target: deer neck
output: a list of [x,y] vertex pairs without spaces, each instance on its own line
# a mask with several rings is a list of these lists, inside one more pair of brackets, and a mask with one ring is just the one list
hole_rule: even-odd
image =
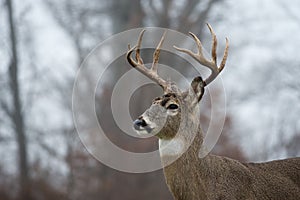
[[[166,141],[160,141],[160,154],[164,172],[165,176],[166,182],[171,191],[178,191],[179,194],[174,195],[179,195],[177,199],[184,199],[181,195],[187,193],[194,188],[197,188],[201,195],[196,198],[207,199],[205,188],[207,178],[205,177],[205,173],[201,171],[201,168],[207,168],[205,159],[199,159],[199,152],[203,139],[202,133],[200,128],[195,134],[192,142],[190,146],[186,147],[184,143],[184,138],[181,140],[175,141],[169,150],[161,153],[161,148],[165,145]],[[198,185],[194,185],[195,178],[199,183]],[[199,169],[199,163],[202,167]],[[192,198],[185,198],[188,199],[194,199]],[[180,148],[177,147],[180,146]]]
[[199,150],[201,147],[203,140],[203,135],[200,127],[199,120],[199,113],[197,107],[193,112],[197,113],[186,112],[177,133],[176,136],[170,139],[159,139],[159,147],[160,155],[162,162],[163,166],[167,166],[174,162],[176,162],[179,158],[183,157],[187,159],[198,159]]

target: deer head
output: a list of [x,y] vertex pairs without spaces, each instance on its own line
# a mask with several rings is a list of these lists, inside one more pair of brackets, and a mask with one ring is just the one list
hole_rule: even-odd
[[[191,130],[199,128],[197,126],[199,119],[199,111],[198,104],[202,97],[203,96],[205,87],[215,79],[224,68],[228,54],[228,41],[226,38],[226,45],[223,58],[219,67],[217,64],[217,54],[216,56],[217,41],[215,33],[209,24],[207,24],[212,36],[212,49],[211,53],[212,59],[208,60],[204,57],[201,43],[194,33],[189,33],[197,44],[198,52],[194,54],[192,51],[174,46],[174,48],[181,52],[188,54],[201,64],[210,69],[211,73],[209,77],[204,80],[199,76],[195,77],[192,81],[189,88],[185,91],[180,91],[176,84],[162,79],[158,74],[157,70],[160,51],[162,45],[165,37],[165,32],[153,54],[153,61],[150,69],[145,66],[140,55],[140,49],[143,35],[145,31],[144,29],[140,34],[137,43],[138,44],[131,49],[129,45],[129,50],[127,53],[127,60],[132,66],[162,87],[164,94],[161,96],[154,99],[151,106],[139,117],[134,122],[134,128],[138,134],[151,134],[155,135],[161,139],[170,139],[174,138],[177,132],[182,132],[187,130],[179,130],[182,129],[187,129]],[[132,54],[135,50],[135,59],[132,58]]]

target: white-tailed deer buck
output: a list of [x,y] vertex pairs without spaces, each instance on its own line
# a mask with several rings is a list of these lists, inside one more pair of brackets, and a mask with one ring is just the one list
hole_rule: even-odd
[[[229,158],[209,154],[203,158],[199,158],[199,150],[203,141],[203,135],[199,123],[199,103],[204,92],[204,88],[217,77],[225,65],[228,53],[228,42],[227,38],[224,56],[219,67],[217,65],[217,57],[216,53],[217,41],[216,36],[210,25],[207,24],[212,36],[212,45],[211,60],[207,60],[203,55],[201,41],[192,33],[190,33],[197,45],[198,49],[198,53],[194,53],[189,50],[174,47],[178,50],[191,56],[201,64],[211,70],[211,75],[203,81],[200,76],[194,78],[189,89],[183,92],[173,83],[164,80],[158,75],[157,70],[160,49],[164,39],[164,35],[161,39],[154,53],[152,67],[146,68],[140,55],[140,48],[144,31],[141,32],[136,46],[130,49],[127,53],[127,59],[130,64],[139,71],[154,81],[162,87],[164,91],[163,95],[154,99],[151,107],[144,112],[138,119],[134,121],[134,127],[138,134],[151,134],[156,135],[159,139],[159,149],[167,185],[171,191],[175,199],[185,200],[212,199],[224,200],[245,199],[256,199],[260,200],[271,199],[285,200],[290,199],[295,200],[300,199],[300,158],[294,158],[263,163],[243,163]],[[132,52],[135,52],[135,59],[132,58]]]

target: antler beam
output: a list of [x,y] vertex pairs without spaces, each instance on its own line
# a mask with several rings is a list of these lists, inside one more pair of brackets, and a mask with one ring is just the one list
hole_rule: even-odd
[[[142,30],[140,34],[136,45],[132,48],[131,49],[129,44],[128,47],[128,51],[126,57],[131,66],[135,68],[143,74],[148,77],[152,80],[157,83],[165,90],[167,87],[167,82],[160,77],[159,76],[157,71],[160,52],[165,36],[166,32],[165,31],[159,43],[154,52],[153,56],[153,60],[151,68],[149,69],[145,66],[142,59],[140,55],[140,51],[142,40],[145,30]],[[131,55],[135,50],[135,60],[134,60]]]
[[222,60],[219,67],[217,64],[217,55],[216,51],[217,47],[217,39],[215,34],[211,26],[207,22],[207,25],[209,29],[212,36],[212,48],[211,53],[212,59],[210,60],[206,59],[203,54],[203,48],[201,42],[196,35],[190,32],[189,33],[195,41],[197,45],[198,51],[197,53],[194,53],[190,50],[181,48],[174,46],[175,49],[179,51],[187,54],[194,58],[195,60],[206,67],[208,67],[211,71],[211,73],[209,77],[204,81],[206,85],[207,85],[213,81],[219,74],[224,68],[225,66],[228,55],[229,45],[228,39],[226,37],[226,45]]

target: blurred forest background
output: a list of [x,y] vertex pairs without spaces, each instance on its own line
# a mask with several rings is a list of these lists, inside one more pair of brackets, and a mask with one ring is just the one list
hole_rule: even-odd
[[[129,174],[110,169],[93,158],[85,149],[78,137],[72,120],[72,90],[76,72],[87,54],[100,42],[112,35],[133,28],[152,26],[168,28],[185,33],[192,31],[203,40],[207,50],[210,46],[210,36],[204,22],[209,22],[214,28],[219,40],[219,50],[223,49],[226,36],[230,41],[230,53],[228,63],[222,75],[227,98],[227,112],[225,126],[214,153],[228,156],[243,161],[263,161],[296,156],[300,156],[300,59],[298,51],[300,44],[300,1],[296,0],[283,1],[279,0],[246,0],[242,1],[226,0],[92,0],[86,1],[78,0],[0,0],[0,184],[0,200],[86,199],[90,200],[97,199],[172,199],[164,181],[162,170],[144,174]],[[123,148],[138,152],[147,152],[157,148],[156,138],[136,140],[126,136],[118,129],[110,116],[110,98],[114,84],[121,75],[130,69],[123,56],[114,65],[123,67],[114,68],[108,80],[97,95],[97,116],[108,115],[105,122],[109,138]],[[144,110],[158,91],[157,86],[140,88],[135,94],[135,100],[140,103],[131,109],[133,119]],[[207,126],[211,104],[206,97],[202,103],[201,125]],[[171,59],[169,66],[180,67],[180,62]],[[215,88],[210,94],[218,96],[219,89]],[[190,67],[185,67],[187,74]],[[139,101],[143,96],[143,102]]]

